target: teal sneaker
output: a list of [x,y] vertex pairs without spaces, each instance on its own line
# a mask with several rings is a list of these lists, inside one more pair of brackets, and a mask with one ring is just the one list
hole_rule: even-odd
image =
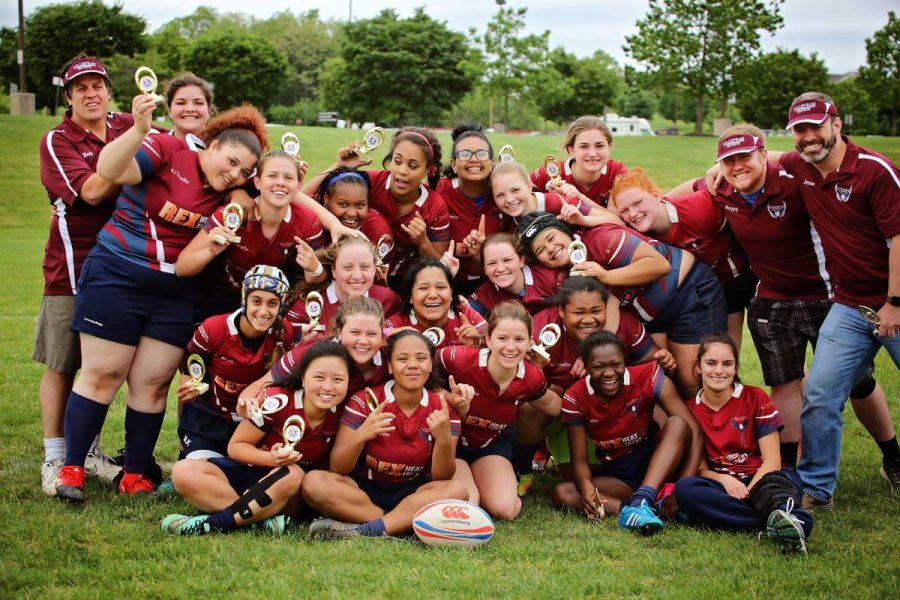
[[636,507],[628,506],[624,506],[620,509],[619,526],[626,529],[640,533],[644,535],[649,535],[657,533],[664,528],[664,522],[660,519],[649,505],[646,500],[642,500],[640,506]]
[[800,519],[792,514],[794,504],[793,499],[789,499],[785,510],[777,509],[771,512],[767,520],[766,535],[786,554],[807,554],[805,533]]
[[194,516],[190,516],[178,514],[170,514],[161,521],[161,530],[166,533],[183,536],[196,535],[204,535],[210,533],[210,529],[207,515]]
[[178,495],[171,477],[168,477],[162,481],[156,490],[156,495],[161,498],[165,498]]
[[285,533],[290,523],[290,518],[284,515],[278,515],[273,517],[265,519],[261,521],[255,522],[250,525],[251,530],[263,532],[273,536],[279,536]]

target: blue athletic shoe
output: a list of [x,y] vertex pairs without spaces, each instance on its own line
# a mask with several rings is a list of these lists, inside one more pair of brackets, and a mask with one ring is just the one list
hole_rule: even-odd
[[204,535],[210,533],[210,529],[207,515],[194,516],[190,516],[178,514],[170,514],[161,521],[161,528],[163,532],[182,536],[199,535]]
[[620,509],[619,526],[625,529],[631,530],[646,535],[656,534],[664,528],[664,522],[658,518],[654,511],[644,499],[638,507],[624,506]]

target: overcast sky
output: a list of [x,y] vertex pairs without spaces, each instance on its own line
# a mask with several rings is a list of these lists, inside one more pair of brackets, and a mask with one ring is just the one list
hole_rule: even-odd
[[[787,0],[782,8],[785,25],[774,36],[763,36],[763,49],[772,50],[778,47],[797,48],[804,54],[817,53],[832,74],[853,71],[865,62],[865,39],[887,23],[887,11],[899,9],[898,0]],[[146,17],[151,32],[173,18],[189,15],[200,5],[214,6],[221,12],[242,12],[263,19],[276,12],[287,10],[299,12],[317,8],[324,19],[347,20],[352,5],[353,19],[372,17],[384,8],[394,8],[402,16],[410,15],[415,7],[423,5],[430,16],[445,21],[451,29],[466,32],[471,26],[481,30],[497,8],[495,0],[403,0],[391,2],[379,0],[267,0],[255,3],[239,0],[194,1],[190,0],[122,0],[126,11]],[[507,7],[528,7],[527,26],[530,32],[551,31],[551,46],[561,46],[581,56],[589,55],[598,48],[608,52],[622,65],[627,61],[622,48],[626,35],[636,32],[634,23],[646,13],[648,1],[642,0],[507,0]],[[5,0],[0,3],[0,24],[10,26],[17,25],[16,2]],[[60,0],[25,0],[26,15],[37,6],[56,3]]]

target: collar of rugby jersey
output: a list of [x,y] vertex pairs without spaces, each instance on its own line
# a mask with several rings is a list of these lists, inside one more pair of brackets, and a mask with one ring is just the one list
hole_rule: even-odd
[[[389,403],[394,403],[396,399],[392,391],[395,382],[391,380],[384,386],[385,401]],[[419,402],[419,405],[423,407],[427,407],[429,402],[428,391],[423,388],[422,393],[422,397]]]
[[[421,182],[419,186],[420,190],[420,194],[419,198],[415,201],[415,205],[420,208],[424,205],[427,199],[428,195],[428,190]],[[385,181],[385,189],[390,191],[390,185],[393,177],[389,174]]]
[[[629,370],[626,368],[623,379],[623,387],[631,386],[631,381],[630,374]],[[588,391],[591,395],[596,395],[594,390],[591,384],[591,379],[589,374],[585,378],[586,387]]]
[[[739,383],[735,383],[735,388],[731,397],[733,398],[737,398],[741,396],[743,389],[743,384]],[[695,403],[698,405],[702,403],[701,399],[703,390],[702,391],[702,387],[697,393],[695,399]]]
[[[417,319],[415,313],[414,309],[409,312],[411,324],[415,325],[419,324]],[[449,320],[454,319],[457,315],[452,307],[448,310],[447,319]]]

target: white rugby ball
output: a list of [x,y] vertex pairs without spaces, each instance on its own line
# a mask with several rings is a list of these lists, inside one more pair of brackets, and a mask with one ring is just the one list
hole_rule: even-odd
[[473,547],[486,543],[494,535],[494,525],[492,519],[482,508],[465,501],[448,499],[433,502],[423,507],[414,515],[413,530],[425,545],[439,547],[444,546]]

